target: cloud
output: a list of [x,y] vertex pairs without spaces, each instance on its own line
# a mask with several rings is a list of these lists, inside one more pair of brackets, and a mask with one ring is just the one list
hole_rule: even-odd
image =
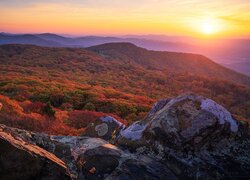
[[228,22],[240,25],[250,25],[250,19],[246,17],[240,17],[236,15],[229,15],[225,16],[220,16],[219,18],[225,21],[229,21]]
[[0,3],[1,7],[5,6],[6,7],[19,7],[30,6],[38,4],[57,4],[55,3],[61,4],[65,4],[75,6],[97,6],[95,7],[102,6],[108,6],[123,5],[126,7],[127,5],[136,4],[141,4],[146,3],[151,1],[153,0],[138,0],[136,1],[130,0],[125,1],[123,0],[83,0],[1,0]]

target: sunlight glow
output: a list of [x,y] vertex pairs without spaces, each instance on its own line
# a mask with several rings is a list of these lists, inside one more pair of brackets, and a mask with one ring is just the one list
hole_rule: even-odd
[[211,23],[207,22],[205,22],[202,27],[202,32],[206,34],[211,34],[215,32],[215,28]]
[[216,17],[199,17],[201,18],[197,18],[195,22],[190,23],[190,26],[192,26],[194,30],[195,30],[201,34],[207,36],[213,36],[213,37],[218,35],[224,32],[226,28],[225,22],[222,21]]
[[58,4],[59,0],[46,0],[42,1],[34,0],[25,0],[21,1],[15,0],[2,0],[0,3],[0,32],[21,33],[38,33],[47,32],[64,34],[93,35],[115,35],[138,34],[156,34],[179,35],[201,37],[222,37],[243,36],[250,37],[250,15],[249,10],[250,4],[249,0],[223,0],[219,1],[213,0],[209,1],[201,0],[189,0],[183,1],[171,0],[167,1],[159,0],[117,1],[107,0],[74,0],[70,1],[62,0]]

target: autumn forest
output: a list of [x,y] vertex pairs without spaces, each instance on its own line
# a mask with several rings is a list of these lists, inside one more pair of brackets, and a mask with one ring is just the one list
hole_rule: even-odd
[[[3,105],[0,115],[0,122],[7,125],[51,134],[72,135],[80,135],[89,124],[104,115],[111,115],[126,124],[130,124],[138,120],[143,119],[154,103],[159,99],[172,97],[185,93],[194,93],[208,97],[223,105],[239,120],[250,121],[250,79],[246,76],[240,74],[223,67],[200,55],[151,51],[135,46],[129,43],[113,43],[87,48],[62,48],[42,47],[31,45],[0,45],[0,69],[1,73],[0,80],[0,101]],[[161,67],[157,66],[157,62],[154,57],[163,62]]]

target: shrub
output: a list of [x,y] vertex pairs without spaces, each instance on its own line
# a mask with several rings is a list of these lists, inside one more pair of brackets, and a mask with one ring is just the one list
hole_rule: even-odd
[[95,105],[93,103],[89,102],[84,106],[83,110],[84,109],[85,110],[94,111],[95,109]]
[[43,110],[43,112],[49,116],[54,116],[55,115],[55,111],[52,107],[50,102],[47,102]]

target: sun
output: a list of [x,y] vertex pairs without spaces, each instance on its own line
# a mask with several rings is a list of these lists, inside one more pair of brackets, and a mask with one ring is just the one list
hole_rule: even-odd
[[190,28],[194,29],[193,30],[193,32],[195,32],[198,37],[215,37],[220,36],[225,28],[225,23],[218,18],[216,17],[198,17],[194,19],[190,19]]
[[215,33],[215,29],[216,30],[214,25],[210,22],[204,22],[202,25],[202,32],[205,34],[211,34]]
[[221,23],[218,19],[214,18],[205,18],[207,19],[203,19],[200,23],[200,30],[203,34],[208,35],[214,34],[218,32],[219,30],[220,32],[221,27]]

